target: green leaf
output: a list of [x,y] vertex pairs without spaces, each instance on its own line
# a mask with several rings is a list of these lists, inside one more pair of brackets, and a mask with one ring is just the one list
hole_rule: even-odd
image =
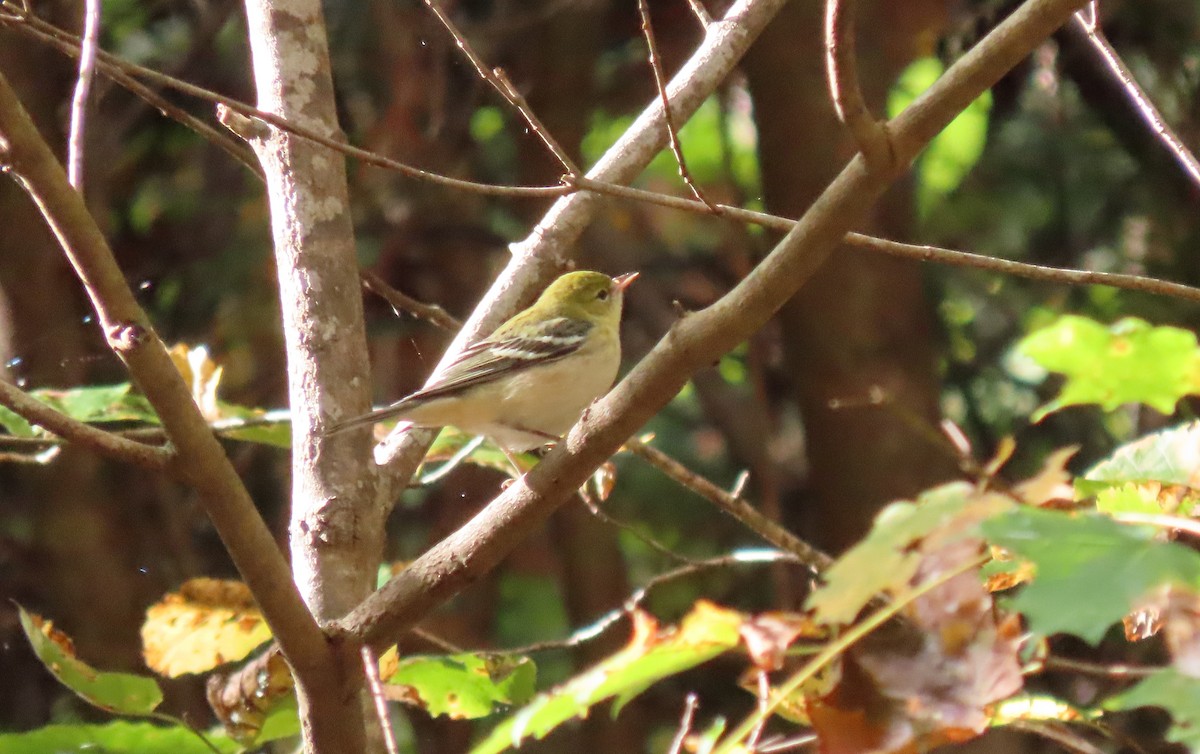
[[1104,637],[1107,628],[1135,608],[1139,600],[1159,585],[1171,583],[1200,589],[1200,555],[1181,545],[1156,539],[1153,528],[1120,524],[1105,516],[1087,513],[1065,513],[1024,506],[983,522],[983,532],[989,540],[1031,563],[1035,569],[1033,581],[1022,588],[1010,605],[1025,615],[1034,634],[1049,635],[1062,632],[1075,634],[1094,644]]
[[878,514],[868,535],[839,558],[823,575],[824,583],[811,594],[806,607],[815,610],[817,622],[832,625],[849,623],[873,597],[905,588],[913,577],[923,556],[913,544],[960,518],[969,505],[977,506],[978,513],[1002,510],[1013,503],[999,496],[976,497],[973,485],[957,482],[937,487],[921,495],[916,502],[903,501],[891,503]]
[[691,668],[737,646],[743,616],[702,601],[685,617],[677,630],[660,632],[651,618],[639,613],[633,639],[629,645],[584,673],[537,697],[534,701],[499,725],[473,750],[471,754],[494,754],[519,745],[529,737],[542,738],[565,721],[586,715],[591,706],[616,697],[616,710],[653,683]]
[[[131,383],[122,383],[114,385],[80,387],[66,390],[52,389],[41,389],[30,391],[28,395],[81,422],[94,423],[137,421],[159,424],[157,416],[144,396],[132,392]],[[23,437],[33,437],[41,434],[41,430],[34,429],[25,419],[6,409],[0,407],[0,422],[10,434]]]
[[1168,740],[1184,745],[1194,751],[1200,747],[1200,680],[1183,674],[1172,668],[1164,668],[1146,678],[1131,688],[1105,701],[1103,707],[1109,710],[1127,710],[1148,706],[1160,707],[1170,714],[1173,723],[1165,735]]
[[[992,105],[991,92],[987,91],[973,102],[933,139],[916,162],[918,214],[922,217],[928,216],[930,210],[956,189],[978,161],[986,144],[989,118]],[[889,117],[894,117],[934,83],[944,71],[944,66],[938,58],[928,57],[913,61],[901,74],[888,96],[887,108]]]
[[[1137,513],[1162,513],[1162,506],[1152,499],[1148,501],[1134,485],[1155,484],[1165,486],[1181,486],[1200,491],[1200,458],[1196,449],[1200,448],[1200,421],[1190,421],[1190,423],[1152,433],[1119,447],[1107,458],[1091,468],[1075,481],[1075,491],[1082,497],[1098,496],[1097,507],[1107,511],[1133,511]],[[1180,513],[1187,514],[1189,509],[1183,508]]]
[[1053,324],[1027,336],[1016,346],[1019,353],[1033,360],[1047,370],[1063,374],[1066,379],[1058,396],[1035,412],[1032,419],[1039,421],[1048,414],[1071,405],[1096,404],[1109,411],[1128,403],[1143,403],[1165,414],[1171,414],[1180,398],[1200,391],[1200,350],[1193,332],[1173,327],[1154,327],[1139,318],[1125,318],[1109,327],[1084,317],[1069,315],[1060,318]]
[[[212,750],[207,747],[195,733],[182,726],[162,726],[149,723],[118,720],[103,724],[58,724],[23,733],[0,733],[0,752],[7,754],[159,754],[212,754]],[[206,738],[221,752],[231,754],[243,750],[240,745],[221,733],[205,733]]]
[[102,709],[119,714],[145,715],[151,712],[162,702],[162,692],[156,681],[149,677],[125,673],[98,671],[77,658],[68,637],[18,606],[21,624],[37,656],[58,680],[88,702]]
[[490,715],[506,707],[523,704],[531,699],[535,691],[536,665],[526,657],[489,656],[470,653],[449,656],[413,656],[400,660],[397,669],[385,682],[410,687],[423,707],[433,716],[445,715],[457,719],[473,719]]

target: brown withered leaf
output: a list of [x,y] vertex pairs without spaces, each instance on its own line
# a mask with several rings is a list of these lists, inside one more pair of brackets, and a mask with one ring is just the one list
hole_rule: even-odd
[[1180,672],[1191,677],[1200,678],[1200,594],[1181,586],[1168,584],[1156,590],[1144,600],[1140,608],[1125,619],[1126,636],[1131,640],[1143,639],[1162,631],[1175,668]]
[[221,412],[217,399],[217,391],[224,368],[217,365],[209,356],[207,348],[202,345],[190,348],[183,342],[170,347],[169,354],[175,366],[190,386],[192,396],[205,419],[211,421],[221,418]]
[[750,617],[739,625],[739,632],[753,664],[761,670],[770,671],[781,669],[788,648],[800,637],[815,639],[824,638],[829,634],[826,628],[815,624],[809,617],[793,613],[779,612],[769,612]]
[[293,682],[289,667],[277,647],[273,647],[246,665],[228,673],[214,673],[206,680],[206,697],[213,711],[231,737],[247,746],[259,738],[269,713],[292,699]]
[[208,671],[222,664],[243,659],[272,636],[246,585],[240,582],[198,577],[184,583],[177,593],[168,594],[158,603],[148,609],[141,631],[143,651],[147,665],[156,672],[169,677]]
[[[991,598],[974,570],[967,570],[914,601],[904,612],[906,622],[889,624],[852,649],[845,659],[841,682],[826,697],[810,700],[808,711],[821,741],[821,751],[834,754],[867,751],[892,752],[921,752],[943,743],[964,741],[980,734],[988,725],[987,705],[1012,695],[1023,686],[1017,654],[1018,634],[1015,622],[997,622]],[[919,585],[978,558],[984,547],[978,538],[934,534],[920,544],[921,561],[910,583]]]

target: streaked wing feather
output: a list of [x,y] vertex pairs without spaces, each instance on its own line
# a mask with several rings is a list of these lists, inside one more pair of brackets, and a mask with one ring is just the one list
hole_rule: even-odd
[[529,368],[554,362],[577,351],[583,344],[592,324],[586,321],[559,317],[547,320],[532,328],[521,328],[524,332],[520,335],[508,335],[503,327],[488,338],[468,346],[454,363],[450,365],[436,382],[407,397],[404,401],[417,400],[423,401],[439,398],[467,388],[493,381]]

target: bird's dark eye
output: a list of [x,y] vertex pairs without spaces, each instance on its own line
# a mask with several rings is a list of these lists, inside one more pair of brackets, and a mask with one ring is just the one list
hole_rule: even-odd
[[601,289],[597,294],[597,298],[602,301],[609,299],[609,291],[606,289]]

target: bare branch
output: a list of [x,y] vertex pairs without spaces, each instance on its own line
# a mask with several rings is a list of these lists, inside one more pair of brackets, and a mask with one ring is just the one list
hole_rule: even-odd
[[692,12],[700,23],[701,27],[707,31],[707,27],[714,21],[701,0],[687,0],[689,6]]
[[1072,25],[1083,32],[1098,57],[1104,64],[1105,69],[1119,82],[1122,89],[1147,126],[1157,135],[1196,187],[1200,189],[1200,163],[1167,123],[1144,90],[1139,86],[1128,68],[1104,35],[1100,27],[1098,16],[1093,5],[1090,12],[1081,11],[1073,16]]
[[95,72],[101,14],[100,0],[85,0],[84,34],[82,39],[77,80],[73,94],[68,143],[67,170],[68,180],[75,189],[82,193],[85,143],[85,131],[91,85],[94,79]]
[[0,404],[34,424],[42,427],[68,441],[91,449],[107,457],[157,471],[166,471],[173,455],[166,448],[133,441],[78,421],[33,398],[18,388],[4,381],[0,381]]
[[[100,50],[98,54],[101,64],[109,64],[136,78],[154,83],[200,99],[221,104],[249,118],[256,118],[277,128],[296,135],[374,166],[395,171],[407,177],[479,194],[510,197],[541,198],[560,196],[571,192],[567,186],[548,186],[538,187],[493,185],[458,179],[413,167],[404,163],[350,145],[341,140],[329,137],[237,100],[136,64]],[[78,49],[81,43],[78,37],[23,11],[10,0],[3,0],[0,4],[10,15],[0,14],[0,23],[44,42],[56,39],[63,41]]]
[[[602,205],[602,197],[592,193],[577,193],[559,198],[525,240],[510,246],[513,257],[441,359],[433,377],[456,359],[463,349],[495,328],[570,264],[571,246]],[[712,23],[704,41],[667,87],[675,115],[686,121],[729,73],[773,15],[785,4],[786,0],[736,0],[721,21]],[[659,100],[646,108],[625,133],[588,172],[587,179],[621,184],[633,180],[663,146],[665,115]],[[387,466],[386,473],[393,491],[405,488],[437,432],[429,430],[413,430],[387,438],[377,449],[377,458]]]
[[653,73],[654,83],[662,104],[669,146],[676,160],[680,177],[695,197],[706,205],[712,214],[719,214],[719,209],[710,202],[694,181],[687,166],[665,88],[661,57],[658,50],[649,8],[646,0],[638,0],[637,5],[641,20],[641,29],[647,45],[648,60]]
[[650,592],[663,585],[708,570],[753,565],[787,563],[804,566],[792,554],[768,550],[741,550],[730,554],[699,561],[694,561],[651,577],[646,583],[632,592],[622,603],[590,623],[572,631],[567,638],[560,640],[550,640],[503,650],[503,654],[514,654],[525,655],[543,651],[576,647],[598,638],[632,611],[644,603]]
[[889,141],[886,124],[876,121],[865,102],[858,79],[856,57],[855,0],[826,0],[825,34],[827,75],[836,114],[851,133],[871,169],[890,170],[895,156]]
[[[896,257],[996,272],[1029,279],[1072,285],[1099,285],[1160,295],[1200,303],[1200,288],[1146,276],[1052,267],[987,256],[982,254],[927,245],[908,244],[852,232],[842,240],[847,244]],[[666,195],[646,190],[583,178],[575,182],[578,188],[600,194],[708,215],[707,209],[700,201]],[[775,215],[719,203],[722,217],[785,232],[795,227],[797,221]]]
[[383,737],[386,750],[389,754],[398,754],[398,748],[388,711],[387,703],[381,683],[378,660],[371,648],[363,645],[360,650],[364,668],[364,672],[373,701]]
[[437,0],[424,0],[425,4],[443,25],[481,78],[492,86],[526,121],[530,128],[562,166],[568,175],[578,175],[582,173],[568,154],[549,132],[532,110],[501,68],[489,68],[476,53],[466,38],[444,11]]
[[752,530],[766,541],[787,552],[792,554],[815,571],[825,570],[832,562],[832,558],[797,537],[776,522],[772,521],[747,502],[730,494],[704,477],[693,472],[671,457],[637,439],[629,439],[623,446],[673,480],[708,500],[721,510]]
[[686,696],[684,709],[676,733],[668,750],[668,754],[680,754],[683,750],[683,746],[686,739],[691,730],[692,723],[695,712],[698,705],[698,696],[694,693],[690,693]]
[[[845,238],[846,243],[899,257],[955,266],[969,267],[1036,280],[1072,285],[1099,285],[1200,302],[1200,289],[1177,283],[1139,275],[1078,270],[1037,265],[927,245],[913,245],[852,233]],[[197,97],[231,105],[237,101],[120,59],[100,51],[100,69],[165,113],[180,120],[216,143],[261,176],[261,167],[247,156],[244,146],[233,142],[202,122],[174,107],[160,97],[154,100],[136,88],[137,80],[121,71],[132,70],[147,78]],[[562,194],[580,190],[703,214],[713,214],[706,203],[586,177],[572,179],[572,187],[489,187],[496,189],[516,188],[523,197],[526,190],[536,191],[538,196]],[[79,39],[37,19],[14,16],[19,29],[74,56],[79,56]],[[786,232],[794,226],[795,220],[724,204],[715,204],[720,215],[739,222],[750,223]],[[383,156],[336,142],[322,144],[368,164],[408,175],[409,167]],[[265,120],[279,128],[306,137],[306,131],[266,114]],[[58,36],[24,26],[25,21],[55,30]],[[256,110],[239,102],[237,111],[243,114]],[[3,7],[15,7],[7,0]],[[476,188],[487,184],[471,184]]]
[[[899,172],[869,171],[861,154],[852,160],[769,255],[727,295],[709,307],[681,319],[613,391],[596,403],[545,459],[507,489],[464,526],[433,547],[340,622],[341,629],[376,646],[382,646],[493,566],[574,493],[587,476],[675,395],[694,371],[707,365],[760,328],[812,274],[842,240],[849,228],[861,220]],[[924,146],[985,89],[996,82],[1084,4],[1083,0],[1030,0],[1015,11],[954,65],[890,125],[899,165],[908,166]],[[485,317],[478,317],[463,332],[468,337],[472,326]],[[572,233],[556,223],[550,229]]]
[[364,287],[387,301],[395,310],[407,312],[418,318],[426,320],[439,327],[452,331],[457,331],[462,327],[462,323],[447,312],[439,305],[421,302],[393,288],[376,273],[370,270],[362,270],[360,274]]
[[288,566],[227,457],[196,406],[189,389],[136,300],[104,238],[78,192],[67,181],[64,170],[40,135],[5,78],[0,74],[0,165],[17,178],[38,206],[85,287],[110,346],[121,359],[158,414],[166,433],[177,450],[172,469],[196,490],[240,573],[252,590],[271,627],[297,673],[319,683],[330,665],[327,640],[298,595]]

